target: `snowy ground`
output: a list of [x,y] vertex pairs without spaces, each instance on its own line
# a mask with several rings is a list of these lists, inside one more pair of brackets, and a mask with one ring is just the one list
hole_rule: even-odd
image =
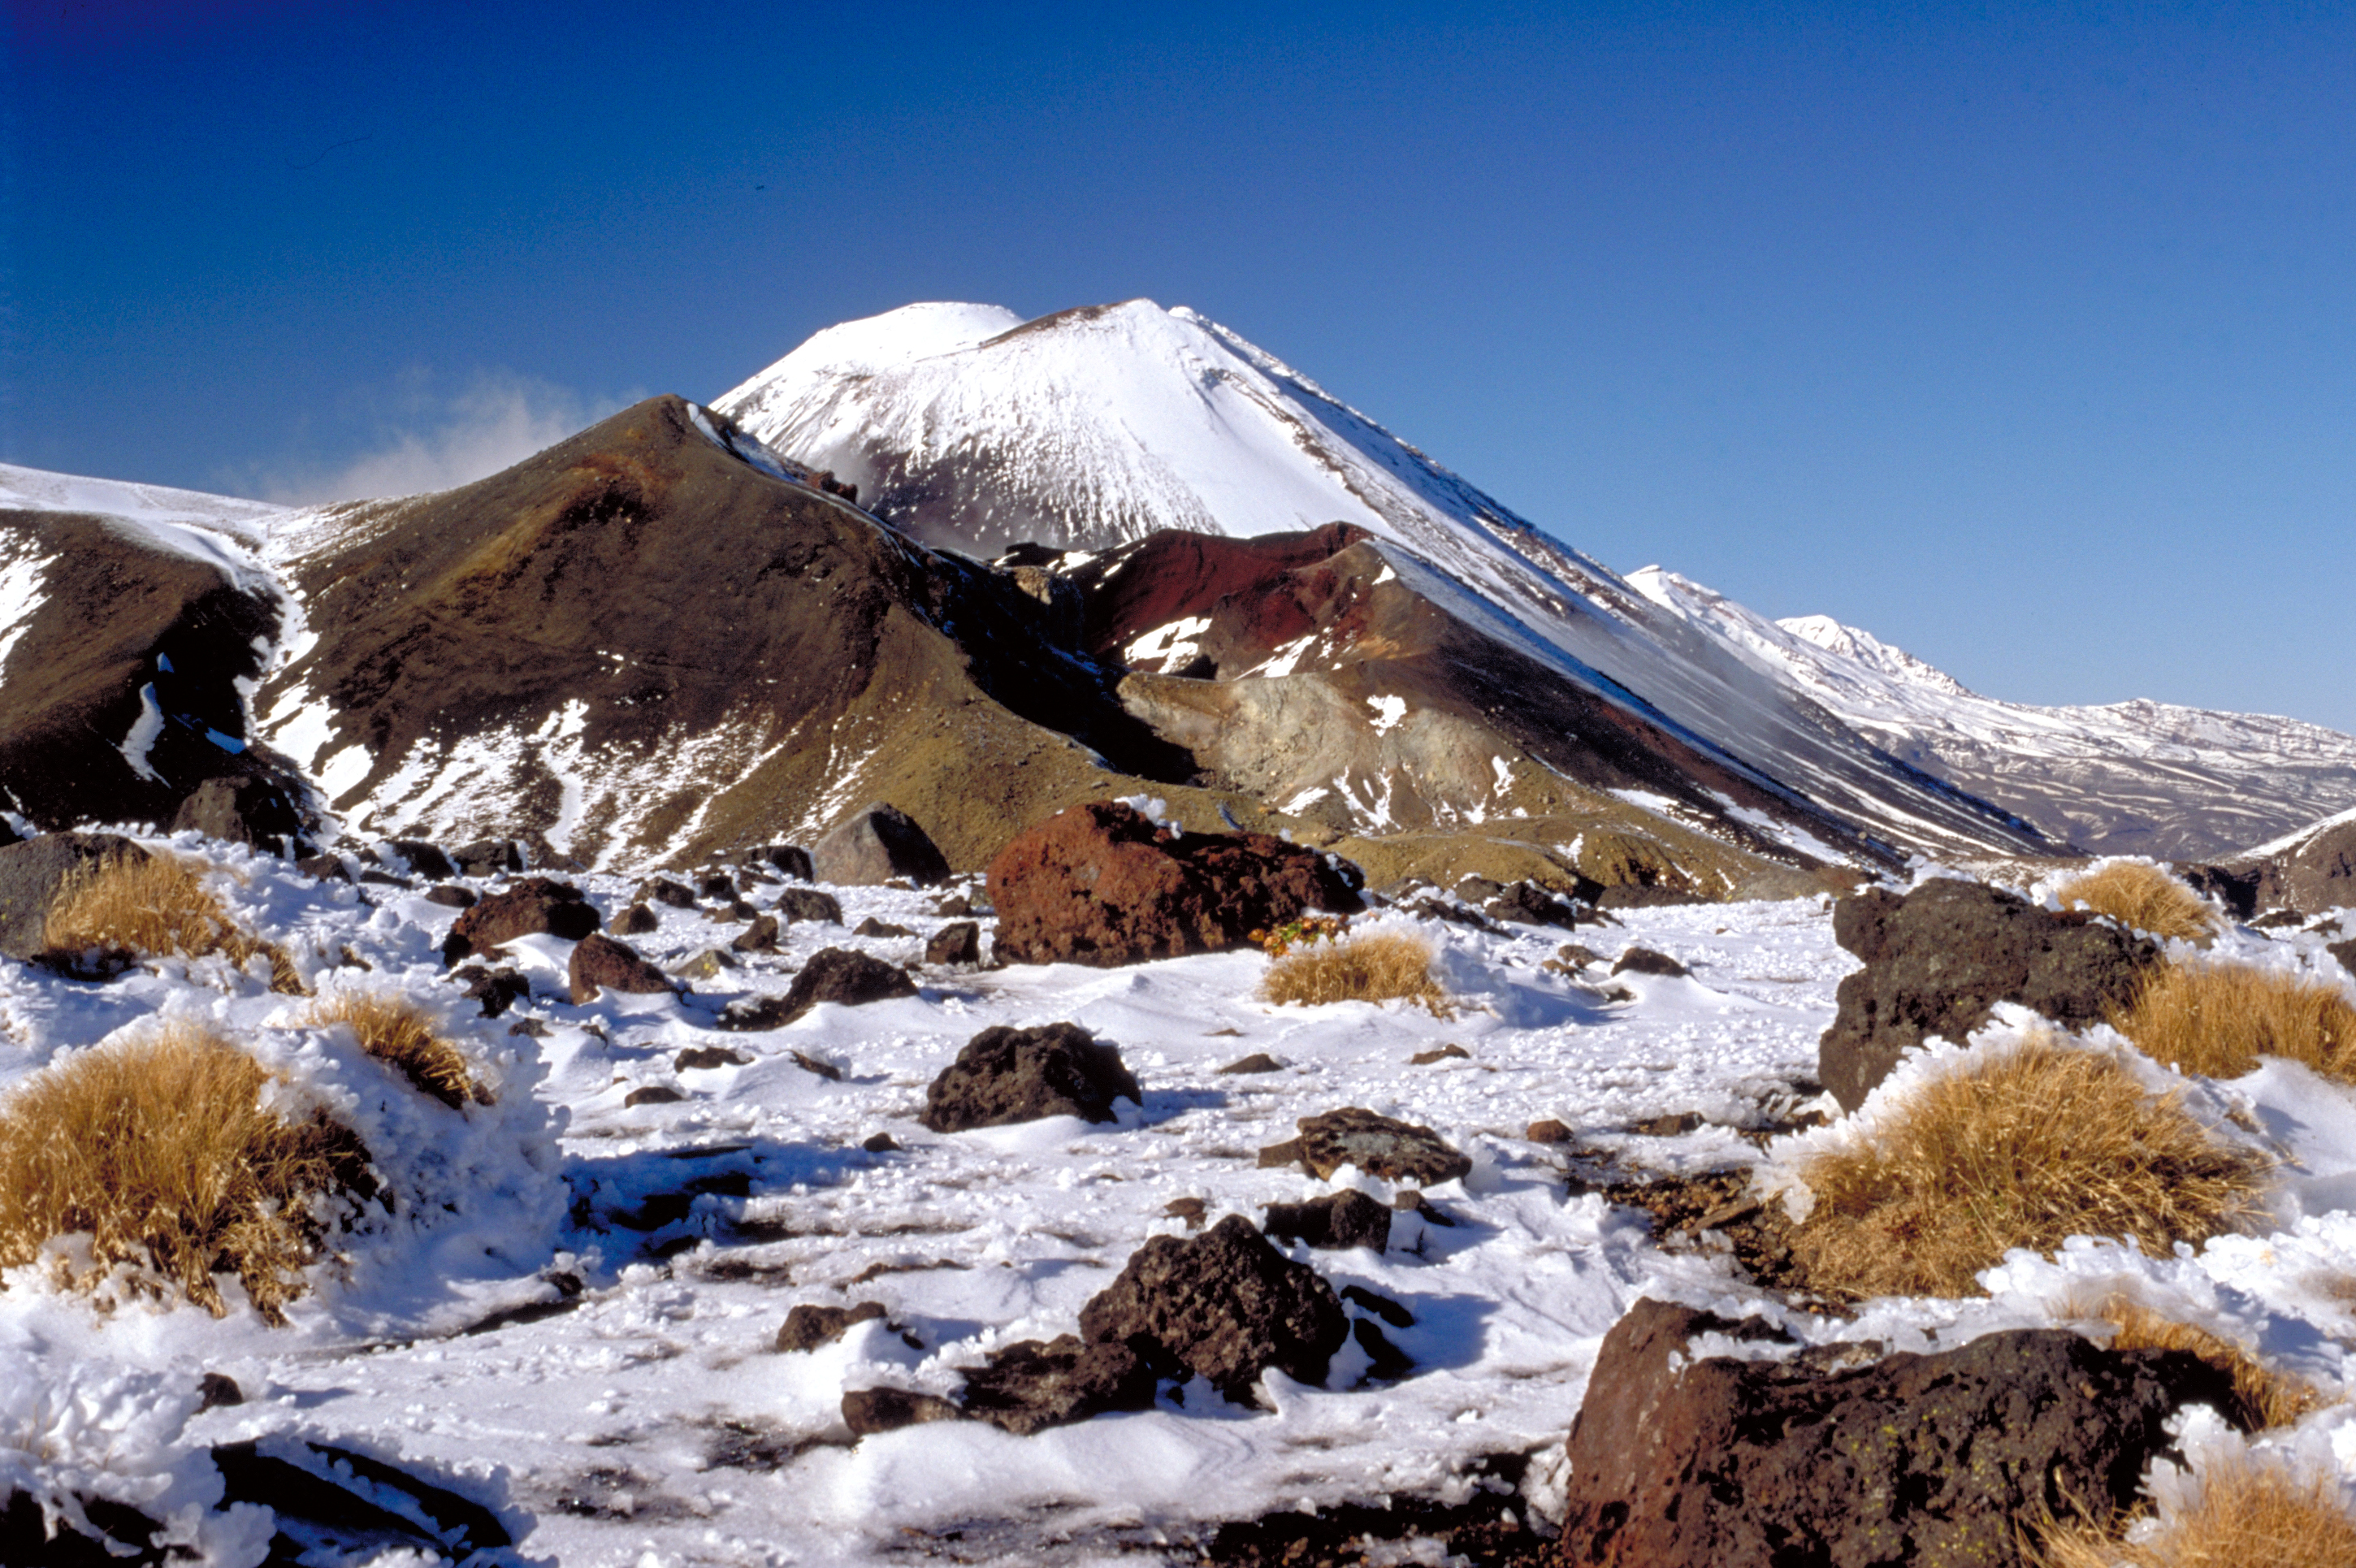
[[[303,1006],[214,961],[86,986],[10,965],[0,971],[0,1081],[176,1009],[207,1015],[345,1112],[423,1201],[406,1225],[363,1237],[286,1326],[128,1304],[104,1316],[16,1270],[0,1304],[1,1480],[113,1489],[162,1511],[207,1496],[203,1448],[248,1437],[307,1436],[380,1455],[494,1504],[517,1531],[516,1561],[587,1565],[840,1563],[928,1556],[1042,1563],[1187,1561],[1205,1521],[1401,1493],[1445,1496],[1479,1455],[1559,1445],[1604,1329],[1645,1292],[1784,1317],[1718,1252],[1663,1252],[1635,1212],[1567,1192],[1563,1150],[1525,1141],[1529,1122],[1551,1116],[1629,1165],[1694,1171],[1759,1161],[1755,1130],[1800,1108],[1846,956],[1815,902],[1639,910],[1577,936],[1606,957],[1638,942],[1686,961],[1692,979],[1619,976],[1630,1000],[1539,970],[1565,933],[1425,926],[1465,1007],[1452,1021],[1390,1007],[1272,1008],[1251,998],[1264,959],[1241,952],[1110,970],[926,971],[917,999],[818,1012],[773,1034],[715,1033],[707,1010],[743,992],[779,992],[809,951],[839,944],[915,963],[921,939],[856,939],[832,925],[790,925],[786,946],[689,997],[563,1001],[564,942],[515,943],[536,994],[505,1018],[483,1021],[444,980],[435,950],[455,912],[395,889],[313,886],[282,865],[215,850],[232,906],[291,948],[316,983],[390,984],[442,1000],[504,1098],[495,1109],[397,1108],[388,1082],[334,1032],[298,1027]],[[1364,1283],[1409,1307],[1417,1324],[1392,1336],[1419,1369],[1399,1383],[1367,1385],[1340,1359],[1329,1389],[1269,1378],[1274,1413],[1226,1406],[1199,1388],[1159,1409],[1016,1438],[979,1423],[934,1423],[850,1444],[838,1412],[844,1390],[884,1383],[947,1392],[995,1346],[1062,1333],[1148,1236],[1185,1231],[1171,1200],[1201,1198],[1206,1221],[1329,1189],[1295,1171],[1258,1169],[1257,1149],[1292,1137],[1294,1118],[1352,1104],[1431,1125],[1476,1160],[1472,1176],[1430,1194],[1455,1228],[1401,1219],[1387,1253],[1295,1251],[1336,1284]],[[2338,1394],[2356,1316],[2356,1096],[2279,1064],[2229,1087],[2195,1086],[2222,1123],[2234,1112],[2294,1159],[2276,1233],[2159,1262],[2092,1242],[2052,1263],[2016,1257],[1984,1302],[1874,1304],[1851,1323],[1792,1319],[1802,1335],[1875,1337],[1903,1347],[2056,1316],[2120,1283],[2261,1348]],[[1063,1019],[1116,1043],[1146,1093],[1117,1127],[1063,1120],[944,1137],[916,1121],[931,1077],[982,1026]],[[892,1314],[814,1353],[776,1354],[771,1339],[791,1305],[871,1300]],[[2332,1409],[2272,1442],[2356,1475],[2356,1423]],[[841,888],[845,915],[936,929],[932,894]],[[665,909],[663,929],[633,944],[669,964],[741,929]],[[192,1415],[197,1378],[231,1375],[249,1402]],[[754,1058],[742,1067],[677,1070],[679,1050],[717,1043]],[[1630,1122],[1694,1111],[1706,1124],[1676,1139],[1636,1136]],[[2315,946],[2228,939],[2276,962],[2313,963]],[[1285,1064],[1274,1074],[1223,1077],[1217,1067],[1257,1051]],[[627,901],[626,880],[580,879],[609,916]],[[655,1084],[686,1098],[627,1108],[629,1090]],[[1527,1482],[1533,1524],[1545,1515],[1549,1468]],[[1417,1067],[1410,1056],[1451,1042],[1470,1056]],[[249,1549],[217,1525],[220,1562]]]

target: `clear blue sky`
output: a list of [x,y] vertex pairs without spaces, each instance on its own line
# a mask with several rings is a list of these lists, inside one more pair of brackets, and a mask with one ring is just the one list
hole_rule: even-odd
[[995,301],[1027,314],[1137,295],[1199,308],[1281,356],[1566,540],[1623,569],[1658,561],[1775,616],[1826,611],[1916,651],[1990,694],[2044,703],[2158,697],[2356,725],[2347,607],[2356,596],[2356,6],[1055,6],[62,3],[8,5],[0,115],[0,458],[47,467],[265,495],[466,463],[657,390],[709,400],[830,322],[930,297]]

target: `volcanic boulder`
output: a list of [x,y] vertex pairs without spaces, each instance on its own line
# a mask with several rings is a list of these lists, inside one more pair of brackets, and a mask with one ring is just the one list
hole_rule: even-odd
[[1441,1140],[1431,1128],[1382,1116],[1363,1108],[1348,1107],[1297,1120],[1300,1135],[1291,1147],[1304,1169],[1320,1179],[1329,1179],[1345,1165],[1382,1180],[1430,1186],[1463,1176],[1472,1169],[1472,1160]]
[[1838,943],[1865,961],[1865,968],[1840,981],[1837,1018],[1820,1040],[1819,1079],[1846,1110],[1855,1111],[1893,1068],[1902,1051],[1934,1035],[1960,1043],[1984,1024],[2000,1000],[2020,1004],[2068,1028],[2101,1023],[2109,1008],[2127,1003],[2162,955],[2155,943],[2102,922],[2085,910],[2050,912],[2000,888],[1940,877],[1901,897],[1877,887],[1836,905],[1834,929]]
[[70,878],[112,858],[147,859],[147,852],[131,840],[112,833],[60,832],[41,835],[0,848],[0,953],[27,962],[43,955],[48,950],[46,929],[48,914]]
[[885,802],[872,803],[820,838],[809,854],[817,880],[839,886],[877,886],[899,877],[924,886],[948,881],[951,874],[948,862],[925,830],[905,812]]
[[1248,1219],[1232,1214],[1198,1238],[1154,1237],[1132,1255],[1118,1279],[1082,1308],[1081,1333],[1089,1343],[1124,1342],[1166,1376],[1201,1375],[1235,1404],[1257,1404],[1260,1372],[1272,1366],[1303,1383],[1323,1383],[1331,1357],[1349,1332],[1348,1319],[1331,1286],[1315,1271],[1283,1257]]
[[797,975],[784,996],[733,1002],[715,1020],[714,1027],[734,1031],[765,1031],[777,1028],[800,1017],[822,1001],[851,1006],[917,994],[916,985],[904,970],[862,952],[830,947],[814,954]]
[[1147,1410],[1152,1406],[1159,1381],[1151,1363],[1129,1344],[1118,1338],[1089,1343],[1068,1334],[1050,1341],[1026,1340],[1009,1345],[991,1356],[988,1365],[969,1373],[959,1400],[965,1413],[1020,1436],[1111,1412]]
[[1679,1305],[1642,1299],[1606,1336],[1568,1445],[1570,1473],[1564,1530],[1549,1563],[1676,1568],[1776,1563],[2026,1564],[2017,1525],[2049,1509],[2056,1517],[2130,1507],[2150,1458],[2170,1443],[2164,1423],[2186,1403],[2231,1408],[2231,1379],[2184,1350],[2108,1350],[2065,1330],[2018,1330],[1989,1334],[1941,1355],[1896,1354],[1862,1367],[1835,1369],[1808,1351],[1783,1361],[1687,1357],[1691,1336],[1708,1329],[1750,1337],[1756,1330]]
[[973,965],[980,963],[980,925],[974,920],[958,920],[942,927],[926,940],[925,962],[938,965]]
[[870,1300],[847,1308],[804,1303],[792,1306],[776,1336],[774,1348],[780,1353],[807,1351],[838,1340],[857,1323],[885,1318],[886,1311],[882,1303]]
[[574,947],[569,961],[568,974],[571,1000],[580,1005],[595,1000],[603,990],[638,994],[663,994],[676,990],[671,979],[626,944],[601,934],[593,933],[583,938]]
[[601,928],[602,917],[576,886],[536,875],[488,895],[459,916],[444,945],[444,961],[454,961],[473,952],[483,952],[522,935],[545,933],[567,940],[580,940]]
[[2231,869],[2241,873],[2251,884],[2250,908],[2255,910],[2287,908],[2308,917],[2356,903],[2356,820],[2334,820],[2308,832],[2289,847],[2264,859],[2236,862]]
[[1392,1211],[1367,1196],[1352,1188],[1324,1197],[1293,1204],[1272,1204],[1267,1208],[1264,1228],[1267,1235],[1279,1240],[1299,1240],[1314,1249],[1345,1249],[1364,1246],[1379,1252],[1387,1248]]
[[1239,946],[1257,929],[1271,929],[1314,908],[1347,914],[1362,908],[1355,876],[1324,855],[1263,834],[1183,833],[1162,827],[1126,804],[1105,800],[1069,808],[1016,837],[989,865],[988,886],[1000,920],[993,950],[1001,962],[1071,961],[1102,967]]
[[1069,1023],[1055,1023],[1027,1029],[995,1025],[977,1034],[930,1085],[922,1121],[930,1131],[948,1133],[1069,1114],[1095,1123],[1116,1121],[1112,1100],[1122,1097],[1141,1105],[1141,1090],[1112,1046],[1097,1041],[1087,1030]]
[[203,781],[181,802],[170,823],[172,831],[194,830],[219,841],[245,844],[284,855],[303,850],[304,822],[293,790],[278,780],[253,774],[215,776]]

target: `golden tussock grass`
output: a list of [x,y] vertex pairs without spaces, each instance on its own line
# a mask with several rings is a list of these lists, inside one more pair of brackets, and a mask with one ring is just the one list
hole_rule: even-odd
[[282,948],[239,927],[203,883],[198,868],[176,855],[153,852],[145,858],[112,855],[74,875],[62,887],[47,918],[43,942],[54,959],[71,970],[91,951],[200,958],[219,953],[241,969],[256,954],[267,959],[273,991],[298,995],[305,989]]
[[2296,1376],[2266,1366],[2241,1345],[2196,1326],[2170,1318],[2125,1296],[2112,1294],[2087,1310],[2071,1303],[2063,1307],[2066,1316],[2101,1319],[2113,1325],[2115,1331],[2109,1344],[2115,1349],[2150,1348],[2188,1351],[2232,1377],[2239,1410],[2233,1412],[2246,1429],[2287,1425],[2328,1402],[2315,1387]]
[[0,1266],[31,1262],[52,1238],[86,1232],[93,1268],[70,1283],[93,1290],[116,1264],[151,1271],[138,1287],[177,1292],[219,1315],[226,1309],[214,1275],[234,1273],[260,1312],[274,1322],[304,1288],[302,1271],[318,1257],[320,1232],[314,1199],[335,1191],[373,1192],[366,1152],[352,1132],[319,1114],[295,1122],[260,1105],[268,1073],[248,1055],[219,1037],[180,1026],[145,1039],[101,1047],[32,1074],[0,1100]]
[[2219,916],[2185,885],[2155,865],[2121,860],[2062,883],[2056,893],[2064,908],[2083,908],[2115,919],[2128,929],[2161,938],[2179,938],[2205,944],[2222,929]]
[[2048,1568],[2327,1568],[2356,1565],[2356,1523],[2328,1483],[2319,1477],[2303,1478],[2245,1460],[2211,1464],[2203,1470],[2201,1500],[2148,1540],[2129,1545],[2117,1539],[2131,1520],[2124,1518],[2105,1525],[2085,1520],[2047,1527],[2033,1558]]
[[311,1022],[321,1025],[341,1024],[349,1027],[363,1051],[401,1071],[416,1089],[455,1110],[471,1100],[483,1104],[492,1103],[492,1095],[472,1077],[466,1057],[454,1042],[436,1034],[430,1015],[393,992],[343,991],[321,998],[310,1010]]
[[2286,1057],[2330,1077],[2356,1080],[2356,1012],[2338,986],[2278,972],[2231,964],[2168,965],[2155,972],[2126,1007],[2113,1009],[2108,1021],[2147,1056],[2184,1071],[2218,1079],[2234,1079],[2255,1069],[2259,1056]]
[[1336,941],[1322,941],[1296,948],[1272,962],[1258,989],[1263,999],[1275,1004],[1321,1004],[1346,1001],[1381,1002],[1398,999],[1417,1004],[1443,1018],[1451,1015],[1444,992],[1431,973],[1433,953],[1429,944],[1409,935],[1376,932],[1345,937]]
[[1977,1292],[1974,1276],[2017,1246],[2050,1254],[2069,1236],[2126,1237],[2155,1256],[2166,1256],[2178,1240],[2198,1243],[2257,1214],[2267,1169],[2265,1163],[2217,1139],[2185,1112],[2176,1096],[2152,1096],[2117,1060],[2099,1052],[2071,1048],[2048,1036],[1921,1086],[1881,1122],[1871,1144],[1815,1155],[1800,1169],[1815,1204],[1794,1236],[1793,1251],[1813,1287],[1832,1295],[1921,1294],[1956,1296]]

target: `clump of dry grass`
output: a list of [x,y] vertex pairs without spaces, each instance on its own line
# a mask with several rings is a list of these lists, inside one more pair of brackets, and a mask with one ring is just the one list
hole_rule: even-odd
[[1835,1295],[1973,1294],[1976,1275],[2018,1246],[2051,1254],[2070,1235],[2129,1238],[2155,1256],[2167,1256],[2176,1240],[2201,1242],[2256,1213],[2267,1169],[2263,1160],[2221,1141],[2189,1114],[2176,1095],[2152,1096],[2115,1058],[2042,1036],[1922,1085],[1890,1112],[1869,1143],[1817,1153],[1800,1167],[1815,1206],[1794,1237],[1793,1251],[1812,1286]]
[[1452,1015],[1444,992],[1431,972],[1433,952],[1429,944],[1412,936],[1376,931],[1299,946],[1274,961],[1261,982],[1260,995],[1270,1003],[1317,1005],[1334,1002],[1404,1000],[1422,1006],[1440,1017]]
[[2056,891],[2064,908],[2082,908],[2113,918],[2131,929],[2163,938],[2180,938],[2206,945],[2222,928],[2218,915],[2185,885],[2154,865],[2118,860],[2062,883]]
[[2113,1009],[2108,1021],[2149,1057],[2184,1071],[2218,1079],[2234,1079],[2254,1069],[2261,1055],[2295,1059],[2327,1076],[2356,1081],[2356,1010],[2337,986],[2287,973],[2236,964],[2165,965],[2155,972],[2126,1007]]
[[273,1322],[304,1289],[302,1271],[318,1256],[322,1228],[316,1200],[333,1193],[373,1194],[367,1153],[352,1132],[322,1115],[294,1121],[261,1105],[268,1074],[253,1058],[222,1039],[184,1027],[88,1051],[31,1075],[0,1100],[0,1267],[33,1262],[54,1237],[88,1234],[91,1268],[78,1277],[61,1264],[70,1284],[95,1290],[119,1264],[149,1273],[133,1287],[179,1293],[219,1316],[226,1309],[214,1275],[234,1273],[258,1309]]
[[341,1024],[349,1027],[363,1051],[401,1071],[415,1088],[455,1110],[470,1101],[486,1105],[493,1102],[489,1091],[473,1078],[465,1056],[455,1043],[436,1033],[430,1015],[395,992],[341,991],[323,998],[309,1010],[312,1022],[321,1025]]
[[2203,1468],[2201,1499],[2148,1540],[2129,1545],[2119,1539],[2133,1518],[2047,1526],[2036,1555],[2047,1568],[2344,1568],[2356,1562],[2356,1521],[2341,1505],[2332,1487],[2321,1477],[2298,1478],[2283,1469],[2244,1461],[2213,1463]]
[[83,966],[87,955],[177,954],[194,959],[220,953],[241,969],[258,953],[268,961],[273,991],[298,995],[305,989],[284,950],[240,927],[203,883],[197,867],[174,854],[152,854],[145,856],[111,855],[74,874],[61,889],[47,918],[43,941],[52,962],[71,972]]
[[2066,1316],[2101,1319],[2114,1326],[2111,1348],[2123,1350],[2144,1348],[2188,1351],[2232,1377],[2238,1409],[2230,1412],[2244,1428],[2253,1430],[2288,1424],[2328,1402],[2311,1384],[2291,1374],[2266,1366],[2244,1347],[2201,1327],[2169,1317],[2129,1298],[2114,1294],[2086,1310],[2073,1304],[2064,1307]]

